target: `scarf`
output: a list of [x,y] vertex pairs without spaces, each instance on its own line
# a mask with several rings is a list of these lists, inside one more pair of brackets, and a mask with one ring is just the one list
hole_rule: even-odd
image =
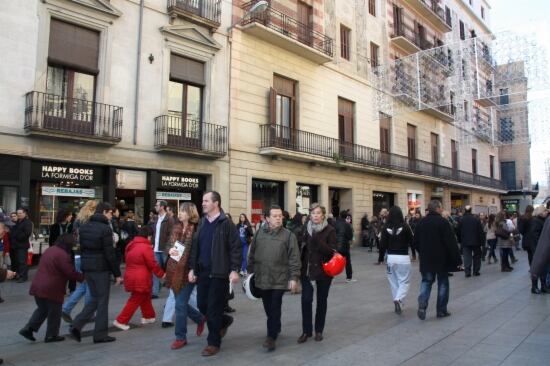
[[320,232],[325,229],[325,228],[328,224],[327,220],[325,219],[319,224],[315,224],[310,220],[307,225],[307,230],[310,236],[313,236],[313,234]]

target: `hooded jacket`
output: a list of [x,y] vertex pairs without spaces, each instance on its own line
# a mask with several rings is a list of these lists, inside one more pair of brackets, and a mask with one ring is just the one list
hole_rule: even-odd
[[154,257],[153,249],[150,241],[146,238],[137,236],[127,245],[125,254],[126,266],[124,277],[124,284],[126,292],[136,292],[147,293],[151,292],[152,286],[152,274],[160,278],[164,276],[164,272],[160,267]]
[[115,277],[120,277],[121,275],[114,248],[112,231],[109,225],[108,219],[103,214],[97,213],[91,217],[89,221],[81,225],[79,229],[79,238],[81,254],[81,266],[82,272],[103,272],[107,271],[112,272]]
[[411,228],[406,223],[402,223],[404,224],[396,228],[384,227],[381,233],[380,247],[390,255],[408,255],[409,251],[408,249],[412,246],[413,238],[413,234]]

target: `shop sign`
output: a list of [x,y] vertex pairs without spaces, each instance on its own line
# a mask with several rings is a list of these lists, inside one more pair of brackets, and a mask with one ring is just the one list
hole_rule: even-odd
[[156,199],[159,200],[172,200],[187,201],[191,201],[191,193],[175,192],[161,192],[157,191],[156,195]]
[[146,183],[147,179],[145,171],[126,170],[122,169],[116,169],[116,175],[117,189],[125,189],[142,190],[146,190]]
[[203,177],[193,176],[178,175],[168,174],[159,174],[159,187],[163,188],[178,189],[204,189],[205,183]]
[[78,188],[62,187],[58,187],[42,186],[42,195],[51,196],[57,196],[76,197],[95,198],[95,190],[93,189]]
[[102,172],[100,168],[80,166],[67,165],[55,163],[45,163],[33,162],[31,173],[31,179],[42,181],[48,181],[61,182],[59,181],[90,185],[102,184]]

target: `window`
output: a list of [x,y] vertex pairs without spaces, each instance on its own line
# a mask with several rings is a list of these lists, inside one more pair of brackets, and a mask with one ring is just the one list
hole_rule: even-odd
[[341,55],[342,59],[350,60],[350,49],[351,41],[350,36],[351,30],[343,25],[341,25],[340,28],[341,53]]
[[476,149],[472,149],[472,174],[476,175],[478,173],[477,158],[477,151]]
[[483,6],[481,6],[481,18],[484,19],[485,19],[485,10]]
[[463,21],[460,20],[459,23],[459,28],[460,38],[461,40],[465,40],[466,39],[465,32],[465,26],[463,22]]
[[394,31],[393,37],[404,36],[405,36],[404,25],[403,12],[403,8],[400,7],[395,4],[393,6],[393,33]]
[[376,16],[376,0],[369,0],[368,6],[369,8],[369,14]]
[[500,141],[503,142],[512,142],[514,139],[514,124],[511,117],[501,117],[500,120]]
[[494,174],[494,168],[495,156],[491,155],[490,156],[490,178],[494,178],[495,177]]
[[458,170],[458,146],[457,141],[453,140],[451,140],[451,159],[452,169],[454,170]]
[[476,34],[475,30],[470,30],[470,37],[472,38],[476,38],[477,35]]
[[338,97],[338,121],[339,137],[340,147],[339,151],[340,155],[347,156],[353,156],[354,130],[354,102]]
[[431,134],[431,151],[432,163],[438,165],[439,163],[439,138],[438,134],[432,133]]
[[455,93],[452,91],[450,91],[450,108],[451,114],[453,117],[456,113],[455,98]]
[[515,161],[511,161],[513,162],[502,162],[500,163],[501,167],[501,180],[504,182],[506,189],[511,190],[515,190],[516,188],[516,174]]
[[473,0],[469,0],[469,5],[472,6],[473,6]]
[[379,46],[372,42],[370,44],[371,60],[370,58],[371,66],[373,69],[379,66]]
[[447,25],[452,26],[451,9],[447,6],[445,6],[445,20],[447,24]]
[[391,153],[391,117],[381,112],[380,113],[380,148],[381,152],[387,153]]
[[177,55],[172,54],[170,61],[170,79],[168,85],[168,113],[170,117],[168,125],[168,134],[185,138],[200,139],[200,135],[202,118],[203,94],[203,88],[205,83],[204,72],[204,63]]
[[299,41],[308,45],[311,45],[313,40],[313,31],[312,33],[313,25],[313,8],[307,4],[301,1],[298,1],[297,6],[298,29],[298,39]]
[[499,93],[500,97],[499,98],[499,103],[500,105],[504,105],[509,104],[509,95],[508,88],[501,88],[503,89],[499,89]]
[[407,140],[408,158],[412,160],[416,160],[416,131],[417,127],[413,125],[407,124]]
[[295,113],[297,90],[297,83],[293,80],[278,75],[274,75],[273,83],[273,87],[270,92],[270,123],[277,126],[277,134],[279,137],[290,138],[292,130],[296,128]]
[[469,105],[468,101],[464,101],[464,115],[465,121],[467,121],[469,122],[471,117],[470,114]]

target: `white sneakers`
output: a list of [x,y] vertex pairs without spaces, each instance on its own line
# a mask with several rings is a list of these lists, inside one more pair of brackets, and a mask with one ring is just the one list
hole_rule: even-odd
[[147,325],[145,324],[151,324],[155,323],[156,319],[154,318],[141,318],[141,324]]
[[130,326],[125,324],[120,323],[116,320],[114,320],[113,324],[115,327],[124,331],[126,331],[130,329]]

